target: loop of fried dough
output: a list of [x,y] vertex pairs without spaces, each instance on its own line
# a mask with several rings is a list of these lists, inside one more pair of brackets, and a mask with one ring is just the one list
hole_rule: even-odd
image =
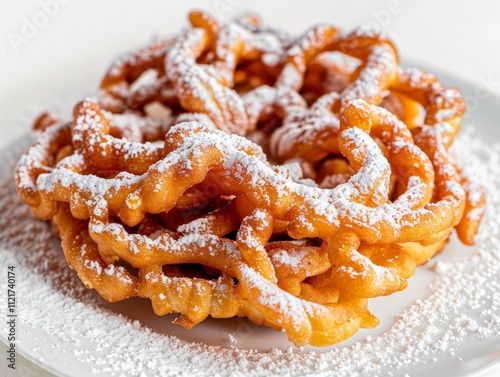
[[136,296],[150,299],[156,314],[179,313],[175,323],[190,329],[209,316],[216,318],[247,317],[254,322],[284,331],[293,344],[323,346],[343,341],[362,327],[371,328],[379,322],[367,309],[368,299],[404,290],[417,267],[442,250],[454,228],[464,244],[472,244],[484,212],[485,198],[480,186],[466,177],[450,151],[466,107],[459,90],[444,87],[433,75],[414,69],[400,69],[395,45],[383,35],[359,30],[346,34],[329,25],[318,25],[296,39],[263,25],[252,15],[221,24],[204,12],[190,13],[191,27],[178,36],[152,44],[117,60],[103,78],[97,100],[85,99],[75,107],[72,122],[59,121],[44,113],[33,126],[41,135],[21,159],[16,170],[16,191],[37,218],[52,221],[67,261],[87,287],[96,289],[105,299],[113,302]]

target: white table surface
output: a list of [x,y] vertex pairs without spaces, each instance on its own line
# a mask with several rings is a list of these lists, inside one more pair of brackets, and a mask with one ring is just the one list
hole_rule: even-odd
[[[124,52],[145,44],[155,35],[166,35],[174,33],[187,24],[186,17],[188,10],[195,8],[207,10],[223,19],[246,10],[257,11],[267,23],[298,33],[320,21],[331,23],[347,30],[361,24],[376,24],[389,34],[395,42],[404,61],[424,64],[452,74],[473,84],[477,90],[476,99],[500,94],[500,2],[492,0],[461,1],[445,0],[386,0],[364,1],[358,0],[342,1],[312,0],[290,1],[252,0],[205,0],[171,1],[89,0],[85,1],[57,0],[0,0],[0,130],[3,137],[0,141],[1,149],[29,130],[27,119],[34,116],[46,106],[54,107],[54,103],[60,98],[78,99],[82,95],[93,94],[104,72],[115,57]],[[29,362],[19,359],[18,363],[24,368],[17,371],[19,376],[51,376]],[[38,13],[44,9],[43,4],[59,1],[58,9],[52,8],[52,14],[45,18]],[[42,26],[34,30],[26,30],[25,23],[37,19]],[[3,355],[0,359],[1,376],[5,375],[6,361]],[[230,4],[224,12],[215,8],[221,3]],[[73,88],[88,88],[85,92],[75,93]],[[1,343],[0,354],[5,355],[5,346]]]

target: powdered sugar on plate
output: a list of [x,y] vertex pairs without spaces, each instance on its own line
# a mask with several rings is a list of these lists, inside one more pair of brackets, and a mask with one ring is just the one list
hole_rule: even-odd
[[[386,314],[394,324],[382,334],[366,330],[358,341],[324,349],[307,347],[300,349],[290,346],[284,334],[258,328],[241,319],[230,321],[206,321],[188,333],[181,331],[176,337],[169,324],[171,317],[159,318],[166,326],[150,326],[147,317],[153,315],[146,300],[135,299],[126,305],[135,306],[136,310],[125,312],[122,305],[106,303],[91,291],[86,290],[74,273],[67,266],[57,240],[52,236],[49,224],[35,220],[16,195],[13,180],[13,170],[19,157],[29,144],[29,139],[0,155],[2,170],[0,181],[0,260],[2,266],[16,265],[18,324],[18,351],[27,355],[38,364],[49,366],[59,374],[67,373],[76,376],[191,376],[329,375],[348,376],[423,374],[449,363],[455,363],[474,354],[473,346],[500,343],[500,205],[500,144],[488,144],[473,135],[473,129],[465,129],[455,142],[454,149],[466,158],[466,173],[475,177],[485,187],[488,203],[487,212],[477,239],[477,247],[466,249],[452,241],[441,256],[424,268],[432,268],[434,276],[430,294],[415,300],[403,310]],[[0,305],[0,314],[6,319],[7,305]],[[1,337],[5,342],[6,324],[4,320]],[[6,290],[1,290],[2,302],[6,302]],[[248,347],[250,337],[258,347]],[[421,267],[410,283],[422,273]],[[384,297],[382,302],[388,302],[393,297]],[[495,347],[485,347],[490,353]]]

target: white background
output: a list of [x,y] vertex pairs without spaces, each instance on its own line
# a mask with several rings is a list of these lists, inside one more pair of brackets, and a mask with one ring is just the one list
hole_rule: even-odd
[[[266,22],[297,33],[318,22],[329,22],[345,29],[368,23],[377,24],[392,37],[398,47],[403,61],[420,63],[446,71],[470,82],[489,93],[500,93],[500,2],[493,0],[381,0],[367,1],[355,0],[343,1],[311,0],[289,1],[259,0],[192,0],[174,1],[88,0],[84,1],[64,0],[0,0],[0,128],[9,130],[9,137],[0,141],[0,147],[27,131],[30,118],[47,106],[54,107],[54,103],[64,97],[73,101],[86,94],[93,94],[108,65],[120,54],[148,43],[153,35],[168,35],[176,32],[187,23],[186,18],[189,9],[202,8],[223,19],[248,10],[257,11]],[[55,2],[64,3],[45,17],[40,12],[47,13],[41,3]],[[35,25],[36,31],[26,26],[27,22]],[[76,93],[75,88],[85,91]]]
[[[265,22],[297,33],[318,22],[328,22],[345,29],[351,29],[360,24],[375,24],[388,33],[396,43],[403,61],[430,66],[472,83],[476,88],[475,98],[480,99],[500,94],[500,2],[492,0],[461,1],[445,0],[412,0],[338,1],[316,0],[286,1],[260,0],[213,0],[155,1],[93,0],[81,1],[59,0],[58,6],[49,8],[45,5],[57,0],[0,0],[0,136],[0,148],[4,147],[29,130],[30,120],[46,107],[57,108],[57,103],[71,104],[83,96],[94,94],[102,76],[114,58],[126,51],[147,44],[154,35],[166,35],[174,33],[187,24],[187,11],[197,7],[207,10],[221,20],[250,9],[260,14]],[[46,375],[36,370],[35,376]],[[3,345],[0,349],[5,354]]]

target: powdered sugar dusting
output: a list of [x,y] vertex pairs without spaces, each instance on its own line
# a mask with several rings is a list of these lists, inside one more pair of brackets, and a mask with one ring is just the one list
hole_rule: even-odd
[[[124,375],[157,376],[200,376],[208,374],[222,376],[237,375],[256,376],[268,373],[287,376],[313,374],[318,376],[335,374],[341,376],[400,375],[402,369],[414,367],[431,368],[425,363],[440,360],[455,360],[465,344],[498,340],[500,332],[500,217],[498,213],[500,206],[500,166],[500,144],[488,145],[474,137],[468,132],[458,137],[453,148],[469,158],[464,171],[482,184],[487,194],[488,205],[485,219],[477,239],[478,247],[453,258],[455,244],[449,245],[441,260],[436,261],[434,269],[436,277],[430,295],[415,302],[397,315],[395,323],[387,332],[341,348],[299,350],[288,346],[284,334],[266,333],[268,337],[281,337],[284,349],[273,348],[267,352],[242,348],[240,342],[257,330],[244,322],[239,323],[236,332],[228,337],[227,348],[189,341],[156,332],[134,319],[116,313],[116,306],[110,306],[85,289],[69,268],[47,225],[32,218],[28,207],[20,204],[15,192],[12,176],[15,164],[25,144],[14,150],[4,151],[1,157],[3,173],[0,182],[0,208],[2,212],[0,238],[2,265],[13,264],[17,269],[20,339],[26,339],[35,333],[45,333],[42,345],[23,351],[34,355],[39,362],[55,365],[70,356],[86,376],[120,376]],[[199,330],[191,330],[192,339],[196,339]],[[7,309],[4,304],[0,310],[5,319]],[[6,292],[1,291],[2,300],[6,300]],[[100,272],[106,274],[112,272],[105,269]],[[293,264],[294,260],[289,258],[287,262]]]

